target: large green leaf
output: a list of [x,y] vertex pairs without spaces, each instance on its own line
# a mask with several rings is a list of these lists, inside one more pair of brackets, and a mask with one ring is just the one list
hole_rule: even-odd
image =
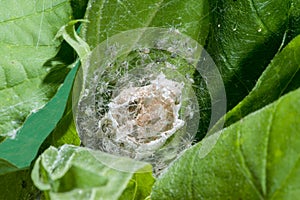
[[41,145],[46,138],[52,131],[55,127],[59,121],[63,114],[67,103],[68,97],[72,87],[74,78],[76,74],[78,67],[78,62],[77,66],[73,68],[66,78],[64,84],[60,88],[55,96],[42,109],[35,113],[29,116],[24,125],[20,130],[18,134],[15,139],[7,138],[4,142],[0,143],[0,175],[8,172],[13,171],[19,170],[23,168],[28,168],[36,156]]
[[[300,142],[299,138],[300,128],[299,118],[300,114],[300,88],[297,91],[291,92],[268,106],[248,116],[220,132],[214,134],[206,138],[192,148],[186,151],[180,159],[172,165],[169,169],[155,184],[152,194],[152,199],[234,199],[295,199],[299,198],[300,192],[300,179],[299,175],[300,171]],[[211,142],[218,138],[217,143],[208,154],[206,148]]]
[[44,152],[36,161],[32,174],[32,178],[36,186],[41,190],[45,191],[52,199],[107,199],[111,200],[118,199],[144,199],[150,195],[151,188],[154,182],[151,165],[126,158],[116,157],[99,151],[95,151],[85,148],[65,145],[58,149],[51,147]]
[[2,0],[0,8],[0,26],[1,30],[0,37],[0,51],[1,55],[0,66],[0,136],[10,135],[14,135],[22,125],[28,115],[38,109],[45,105],[54,94],[59,84],[55,83],[49,84],[44,81],[48,73],[48,69],[43,66],[45,62],[56,54],[61,41],[53,38],[59,28],[71,18],[71,8],[69,0],[58,0],[48,1],[44,0],[38,1],[31,0],[25,1],[18,1]]
[[256,81],[275,54],[294,36],[299,34],[300,17],[299,6],[299,0],[277,1],[269,0],[238,0],[234,1],[220,0],[212,0],[210,3],[212,13],[211,32],[208,42],[208,51],[211,55],[219,68],[223,77],[228,97],[228,104],[230,109],[243,99],[254,86]]
[[195,0],[187,0],[183,1],[179,0],[154,0],[142,1],[138,0],[124,1],[112,0],[114,1],[100,0],[96,0],[94,1],[89,1],[86,14],[86,18],[90,23],[83,25],[83,34],[84,38],[91,47],[92,49],[107,38],[112,36],[122,31],[139,28],[148,27],[154,27],[175,28],[197,40],[200,44],[204,44],[208,33],[208,1],[206,0],[199,1]]
[[230,111],[225,115],[226,121],[226,126],[231,124],[252,112],[259,109],[264,106],[279,98],[283,94],[289,91],[300,87],[300,61],[299,57],[300,53],[300,35],[292,41],[278,54],[274,58],[270,64],[259,79],[253,89],[246,98]]

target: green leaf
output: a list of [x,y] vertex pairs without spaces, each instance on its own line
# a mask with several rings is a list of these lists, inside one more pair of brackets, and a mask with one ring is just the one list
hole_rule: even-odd
[[47,68],[43,66],[45,62],[56,54],[61,41],[53,39],[59,28],[69,20],[71,16],[71,9],[70,2],[66,0],[62,0],[48,1],[44,0],[38,1],[31,0],[27,1],[15,1],[5,0],[1,1],[0,14],[0,26],[1,30],[0,39],[0,50],[1,54],[0,67],[0,136],[14,136],[18,130],[23,124],[28,115],[44,106],[55,93],[60,84],[48,84],[44,82],[48,72]]
[[[192,148],[186,151],[180,159],[172,165],[169,169],[156,183],[152,192],[152,199],[225,199],[297,199],[300,194],[300,179],[299,175],[300,171],[300,142],[299,138],[300,128],[299,120],[300,112],[300,89],[288,94],[266,107],[252,114],[223,130],[206,138]],[[210,143],[216,139],[217,142],[210,152],[206,151]]]
[[64,145],[59,149],[52,147],[48,149],[37,159],[32,172],[32,178],[35,184],[40,190],[44,190],[50,197],[52,199],[108,199],[112,200],[117,199],[144,199],[150,195],[151,188],[154,182],[151,165],[126,158],[118,157],[104,153],[99,151],[95,151],[85,148],[68,145]]
[[265,0],[238,0],[236,1],[214,0],[210,2],[212,14],[211,32],[208,42],[208,51],[221,71],[227,92],[229,109],[233,108],[236,104],[244,98],[253,87],[261,74],[277,52],[296,35],[300,33],[299,28],[300,23],[299,0],[295,0],[285,1],[281,0],[277,1]]
[[[53,131],[46,140],[43,145],[47,145],[48,148],[51,145],[57,147],[61,146],[65,144],[71,144],[79,146],[81,142],[77,132],[75,124],[73,119],[72,104],[72,95],[69,95],[69,97],[65,111],[65,112],[57,125]],[[69,92],[72,93],[72,90]]]
[[281,95],[299,87],[300,87],[300,81],[299,77],[300,73],[300,61],[299,57],[300,53],[300,36],[298,36],[287,45],[281,52],[277,54],[259,79],[253,89],[246,98],[230,111],[225,115],[226,121],[225,127],[229,125],[240,119],[248,114],[257,110],[278,99]]
[[[49,103],[43,108],[37,112],[31,115],[26,121],[24,125],[20,130],[18,134],[15,139],[7,138],[4,142],[0,143],[0,158],[7,161],[1,161],[0,166],[0,174],[3,174],[9,171],[21,170],[20,169],[29,167],[31,163],[36,156],[40,146],[46,138],[52,131],[55,127],[62,116],[67,103],[69,93],[72,87],[74,78],[76,74],[78,67],[78,63],[77,66],[73,68],[66,78],[65,82],[60,88],[57,93]],[[7,162],[11,163],[3,165],[3,163],[7,163]]]
[[32,181],[30,176],[31,172],[28,168],[27,170],[23,170],[3,175],[0,176],[0,199],[7,200],[27,200],[40,199],[40,192],[34,185]]
[[206,0],[199,1],[193,0],[185,0],[187,1],[176,0],[168,1],[158,0],[138,1],[140,0],[124,1],[120,1],[116,0],[110,1],[94,0],[96,1],[89,1],[85,17],[90,23],[84,25],[83,27],[82,34],[84,38],[91,47],[91,50],[107,38],[112,36],[122,31],[146,27],[154,27],[175,28],[193,38],[203,45],[205,42],[208,32],[209,19],[208,18],[208,1]]

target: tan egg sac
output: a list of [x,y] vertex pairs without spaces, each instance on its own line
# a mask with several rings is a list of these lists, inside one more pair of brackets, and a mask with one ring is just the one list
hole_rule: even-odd
[[150,138],[152,139],[158,138],[160,133],[168,131],[175,127],[178,122],[178,111],[180,107],[179,103],[181,96],[181,92],[183,85],[167,79],[162,74],[149,85],[141,87],[132,87],[125,89],[109,104],[110,112],[116,127],[117,133],[135,138],[135,141],[142,142],[147,142]]

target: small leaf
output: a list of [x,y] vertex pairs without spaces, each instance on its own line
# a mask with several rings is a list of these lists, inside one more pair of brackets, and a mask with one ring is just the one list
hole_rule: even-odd
[[[176,162],[169,169],[156,183],[153,190],[151,199],[225,199],[297,199],[300,194],[300,180],[299,176],[300,170],[300,164],[299,160],[300,150],[300,142],[299,138],[300,128],[299,120],[300,112],[300,89],[288,94],[266,107],[244,118],[220,132],[212,135],[190,149]],[[216,145],[212,149],[206,156],[202,156],[205,150],[204,145],[217,135],[219,135]]]
[[86,58],[87,55],[90,54],[90,48],[88,44],[82,39],[78,36],[75,30],[75,24],[79,22],[83,22],[88,23],[88,21],[84,20],[72,20],[74,21],[70,21],[68,24],[61,27],[56,36],[56,37],[60,37],[62,36],[76,51],[78,55],[81,59],[82,63],[84,63],[84,60],[82,59]]
[[37,160],[32,172],[32,178],[36,186],[40,189],[48,193],[51,199],[108,199],[112,200],[117,199],[144,199],[150,195],[151,188],[154,182],[154,179],[151,174],[151,165],[126,158],[118,157],[98,151],[94,151],[86,148],[65,145],[58,149],[51,147],[44,152]]

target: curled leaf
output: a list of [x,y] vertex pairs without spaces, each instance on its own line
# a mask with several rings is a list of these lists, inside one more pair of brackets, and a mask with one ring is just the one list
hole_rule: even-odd
[[[89,199],[93,200],[100,199],[108,199],[112,200],[123,199],[145,199],[150,193],[154,180],[152,173],[151,165],[126,158],[118,157],[101,152],[92,150],[85,148],[68,145],[64,145],[58,149],[51,147],[44,152],[37,160],[32,171],[32,178],[36,186],[41,190],[45,191],[48,196],[52,199]],[[132,172],[128,172],[128,168],[132,170]]]

